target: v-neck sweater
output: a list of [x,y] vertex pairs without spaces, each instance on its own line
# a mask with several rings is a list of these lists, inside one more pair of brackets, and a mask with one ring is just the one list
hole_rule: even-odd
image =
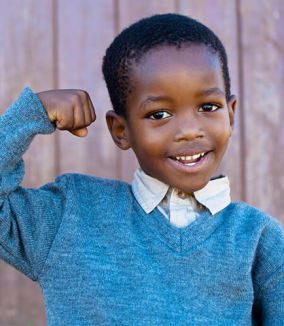
[[284,239],[282,226],[273,218],[261,211],[242,203],[232,203],[213,216],[207,211],[185,228],[177,228],[166,219],[157,208],[147,215],[133,196],[130,185],[124,182],[77,174],[66,174],[58,177],[55,181],[37,189],[27,189],[18,185],[24,174],[22,156],[36,134],[53,132],[54,127],[49,121],[38,99],[30,89],[25,89],[18,100],[0,118],[0,257],[40,284],[45,302],[49,326],[70,325],[78,326],[101,325],[243,325],[282,325],[284,320]]

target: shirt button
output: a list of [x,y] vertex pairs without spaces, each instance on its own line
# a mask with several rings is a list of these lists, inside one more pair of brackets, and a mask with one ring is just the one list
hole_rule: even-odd
[[180,199],[184,199],[188,196],[187,195],[186,193],[182,191],[178,191],[177,194],[177,195]]

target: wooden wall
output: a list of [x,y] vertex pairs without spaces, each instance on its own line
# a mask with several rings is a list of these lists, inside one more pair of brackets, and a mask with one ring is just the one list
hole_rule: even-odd
[[[57,175],[64,172],[78,172],[131,181],[133,172],[138,165],[132,152],[121,152],[114,146],[108,133],[104,119],[105,112],[111,107],[101,72],[101,64],[105,49],[120,30],[140,18],[157,13],[177,12],[194,17],[212,28],[223,41],[228,52],[232,83],[232,91],[238,95],[238,110],[235,128],[230,147],[219,170],[230,176],[233,200],[243,200],[268,212],[284,223],[284,127],[284,110],[281,106],[284,102],[283,86],[284,82],[284,1],[280,0],[79,0],[0,0],[0,113],[15,100],[24,86],[29,84],[35,92],[55,88],[82,88],[88,91],[96,108],[98,118],[96,123],[90,128],[88,137],[84,139],[77,138],[66,132],[56,132],[52,135],[37,137],[25,155],[26,173],[23,184],[27,186],[37,186],[52,180]],[[0,266],[0,326],[23,326],[46,325],[44,305],[38,286],[1,261]]]

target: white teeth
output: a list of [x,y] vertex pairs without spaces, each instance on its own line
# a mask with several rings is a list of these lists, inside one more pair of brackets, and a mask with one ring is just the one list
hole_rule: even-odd
[[[205,154],[205,152],[197,154],[195,154],[192,156],[176,156],[176,160],[180,161],[181,159],[181,161],[190,160],[195,160],[199,158],[204,156]],[[194,163],[187,163],[190,164],[196,164]]]
[[185,163],[184,165],[188,166],[192,166],[198,163],[196,162],[194,163]]

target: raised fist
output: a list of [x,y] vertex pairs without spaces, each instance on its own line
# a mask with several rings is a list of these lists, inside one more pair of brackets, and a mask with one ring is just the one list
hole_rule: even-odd
[[96,118],[95,111],[93,105],[89,96],[87,92],[82,90],[65,89],[63,90],[52,90],[41,92],[36,94],[39,98],[47,114],[50,121],[56,124],[56,127],[61,130],[67,130],[76,136],[83,137],[87,135],[88,131],[86,127],[90,125]]

